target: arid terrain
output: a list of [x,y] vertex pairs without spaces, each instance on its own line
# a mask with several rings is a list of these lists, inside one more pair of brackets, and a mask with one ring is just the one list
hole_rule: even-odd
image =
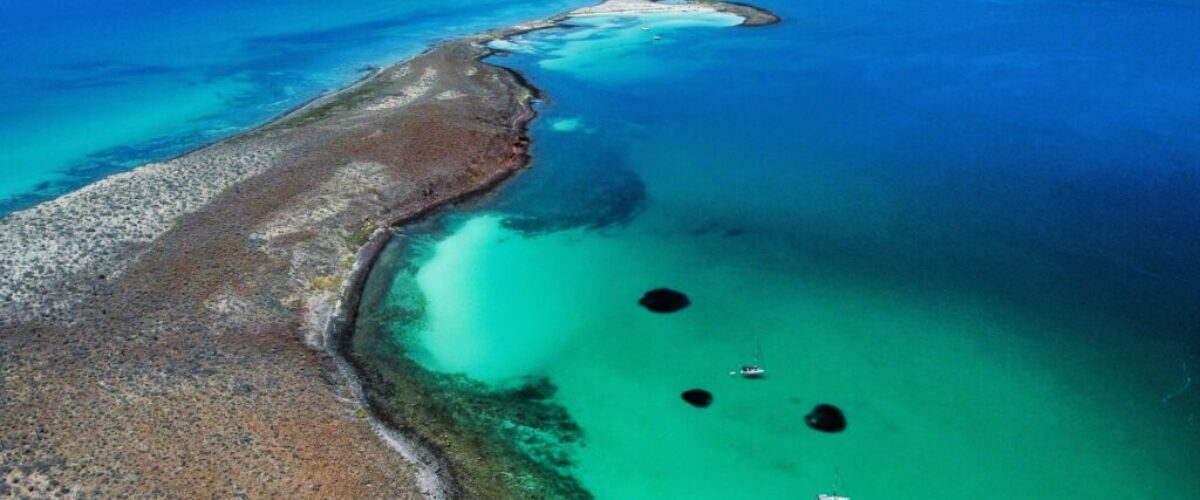
[[43,497],[295,497],[352,498],[445,496],[435,483],[417,480],[418,472],[362,408],[349,379],[342,376],[324,338],[336,311],[354,308],[338,301],[361,284],[361,261],[354,286],[346,283],[364,244],[394,226],[451,201],[484,192],[528,164],[525,124],[534,116],[530,104],[536,92],[513,72],[479,61],[490,53],[485,42],[521,31],[554,25],[544,21],[440,44],[414,59],[380,71],[351,87],[315,101],[263,127],[171,160],[141,167],[0,220],[0,491],[0,495]]

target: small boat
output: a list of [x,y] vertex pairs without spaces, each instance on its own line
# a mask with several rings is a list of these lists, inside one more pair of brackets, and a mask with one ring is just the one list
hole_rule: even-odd
[[659,35],[654,35],[653,38],[654,41],[661,41],[662,39],[663,38]]
[[760,346],[756,341],[756,353],[754,362],[750,364],[741,365],[738,370],[729,372],[731,376],[741,375],[744,378],[760,378],[765,376],[765,370],[761,365],[761,350]]
[[765,369],[764,369],[757,365],[742,365],[739,370],[729,373],[732,375],[740,375],[745,378],[759,378],[765,375]]
[[642,29],[640,30],[645,31],[649,31],[650,29],[649,27],[645,26],[644,26],[640,28]]
[[844,490],[845,488],[840,475],[840,471],[835,470],[834,493],[830,494],[818,494],[816,498],[819,500],[851,500],[849,496],[845,496],[838,493],[839,490]]

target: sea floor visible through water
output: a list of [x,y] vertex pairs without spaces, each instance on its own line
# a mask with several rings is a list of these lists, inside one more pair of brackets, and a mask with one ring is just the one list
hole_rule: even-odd
[[[1194,472],[1200,464],[1200,391],[1189,384],[1200,361],[1195,304],[1200,300],[1200,141],[1180,126],[1195,118],[1187,109],[1200,96],[1191,59],[1200,41],[1188,24],[1198,11],[1187,5],[977,3],[934,8],[921,3],[766,3],[784,16],[782,25],[748,30],[726,15],[600,17],[572,20],[574,27],[524,34],[492,61],[522,71],[549,96],[533,129],[535,162],[496,196],[400,232],[368,283],[356,337],[393,348],[354,355],[383,364],[389,355],[416,359],[418,369],[501,388],[542,376],[554,387],[548,403],[564,409],[582,437],[557,441],[558,467],[598,498],[808,498],[837,489],[855,498],[1200,498]],[[637,305],[644,291],[666,286],[687,293],[692,305],[678,313],[654,314]],[[803,415],[822,402],[839,406],[849,421],[844,433],[822,433],[806,427]],[[758,345],[767,376],[757,381],[728,374],[755,357]],[[712,392],[712,406],[696,409],[679,397],[693,387]],[[483,412],[504,416],[508,400],[498,400]]]
[[159,161],[249,129],[321,94],[346,85],[367,73],[369,68],[395,63],[441,40],[550,15],[588,4],[586,0],[453,0],[434,3],[365,0],[331,3],[310,1],[235,2],[223,0],[183,0],[168,2],[137,0],[43,2],[36,0],[9,0],[0,5],[0,55],[10,67],[0,79],[0,217],[150,161]]

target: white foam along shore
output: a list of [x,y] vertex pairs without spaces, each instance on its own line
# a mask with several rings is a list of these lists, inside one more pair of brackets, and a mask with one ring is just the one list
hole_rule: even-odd
[[597,5],[574,10],[567,14],[570,17],[606,15],[633,15],[662,13],[709,13],[718,11],[714,6],[700,3],[665,3],[648,0],[609,0]]

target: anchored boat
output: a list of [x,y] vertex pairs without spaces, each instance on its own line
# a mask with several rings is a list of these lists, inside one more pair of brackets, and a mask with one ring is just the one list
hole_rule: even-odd
[[729,372],[731,376],[741,375],[744,378],[760,378],[764,376],[766,371],[761,364],[761,349],[760,344],[756,341],[756,355],[753,363],[743,365],[737,370]]
[[846,490],[839,471],[835,469],[833,493],[831,494],[818,494],[816,498],[819,500],[851,500],[849,496],[843,496],[838,493],[839,490]]

